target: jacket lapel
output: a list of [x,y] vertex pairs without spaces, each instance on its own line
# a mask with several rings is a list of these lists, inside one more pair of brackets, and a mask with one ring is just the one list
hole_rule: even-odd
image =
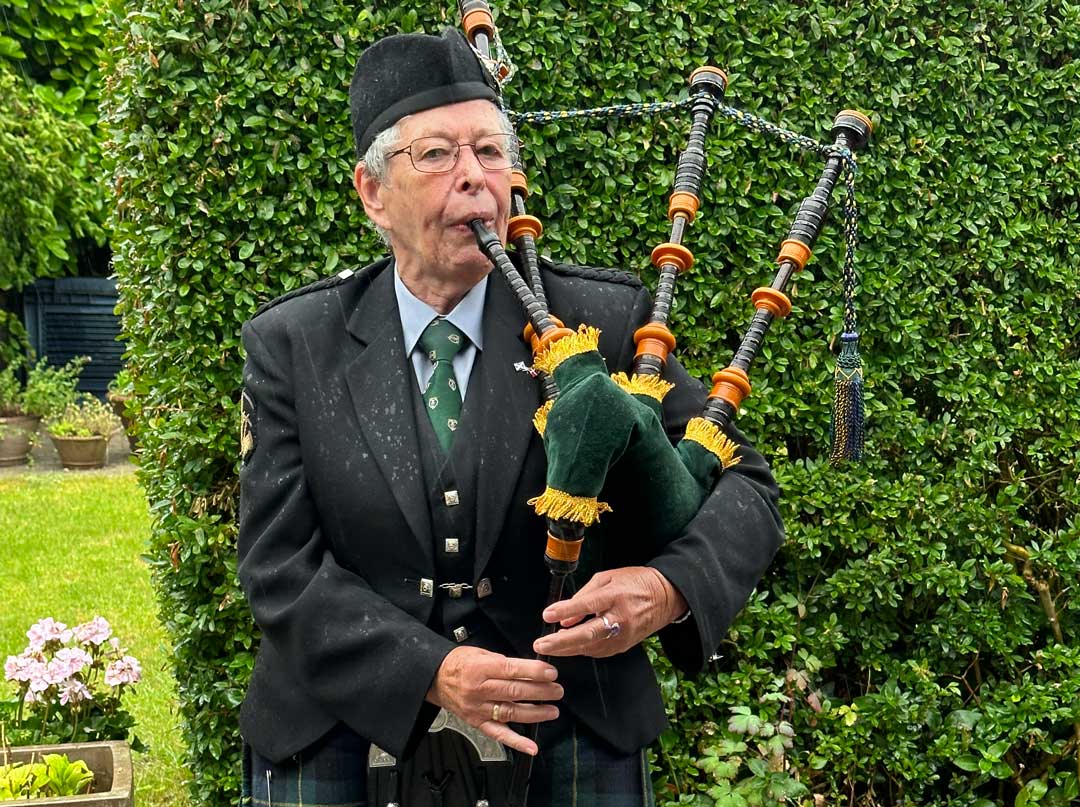
[[527,373],[515,369],[515,363],[532,364],[531,350],[520,336],[525,323],[520,305],[498,272],[493,270],[485,300],[483,341],[484,347],[478,378],[469,380],[469,390],[479,384],[490,404],[478,433],[478,452],[476,550],[474,578],[480,576],[502,531],[509,507],[527,507],[526,501],[511,501],[534,434],[532,417],[540,402],[539,383]]
[[411,385],[416,385],[415,375],[405,355],[400,320],[393,285],[393,268],[391,263],[373,279],[371,287],[364,293],[348,321],[347,330],[360,344],[360,352],[345,368],[346,380],[363,436],[371,449],[373,458],[386,479],[398,505],[416,538],[425,557],[433,557],[430,517],[425,494],[416,425],[413,412]]

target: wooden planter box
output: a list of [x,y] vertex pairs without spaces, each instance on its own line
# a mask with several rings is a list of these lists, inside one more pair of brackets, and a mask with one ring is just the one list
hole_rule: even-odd
[[16,416],[12,417],[0,417],[0,467],[19,465],[27,463],[32,447],[32,439],[38,428],[40,418],[33,416]]
[[36,807],[134,807],[134,792],[130,748],[126,742],[75,743],[56,745],[12,747],[8,762],[27,762],[49,753],[66,754],[71,761],[83,760],[94,774],[93,792],[83,795],[18,801],[9,803],[32,805]]
[[64,468],[76,470],[81,469],[95,469],[104,467],[106,463],[109,438],[105,436],[79,437],[63,437],[50,434],[51,439],[57,451],[60,461]]

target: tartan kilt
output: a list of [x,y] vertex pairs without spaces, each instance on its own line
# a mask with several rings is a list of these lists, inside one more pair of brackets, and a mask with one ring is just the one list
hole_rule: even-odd
[[[626,756],[614,751],[576,720],[561,717],[555,723],[542,726],[538,741],[541,751],[534,763],[527,807],[655,807],[645,748]],[[387,807],[369,803],[367,762],[369,743],[341,724],[308,748],[281,763],[272,763],[245,745],[241,806],[246,807]],[[500,807],[503,798],[491,798],[491,807]],[[425,804],[402,803],[399,807],[430,807]],[[470,804],[445,807],[474,807]]]

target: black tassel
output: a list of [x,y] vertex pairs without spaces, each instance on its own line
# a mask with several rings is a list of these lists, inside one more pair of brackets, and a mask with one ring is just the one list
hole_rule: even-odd
[[841,337],[842,346],[837,361],[834,379],[834,397],[832,414],[830,464],[835,466],[845,461],[860,461],[863,455],[865,434],[864,428],[863,379],[862,363],[858,350],[858,332],[844,332]]

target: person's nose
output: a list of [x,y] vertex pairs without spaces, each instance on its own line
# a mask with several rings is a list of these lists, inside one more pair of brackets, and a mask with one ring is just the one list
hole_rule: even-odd
[[462,144],[459,148],[458,161],[455,167],[457,182],[461,191],[475,192],[485,186],[486,182],[485,170],[479,161],[472,144]]

